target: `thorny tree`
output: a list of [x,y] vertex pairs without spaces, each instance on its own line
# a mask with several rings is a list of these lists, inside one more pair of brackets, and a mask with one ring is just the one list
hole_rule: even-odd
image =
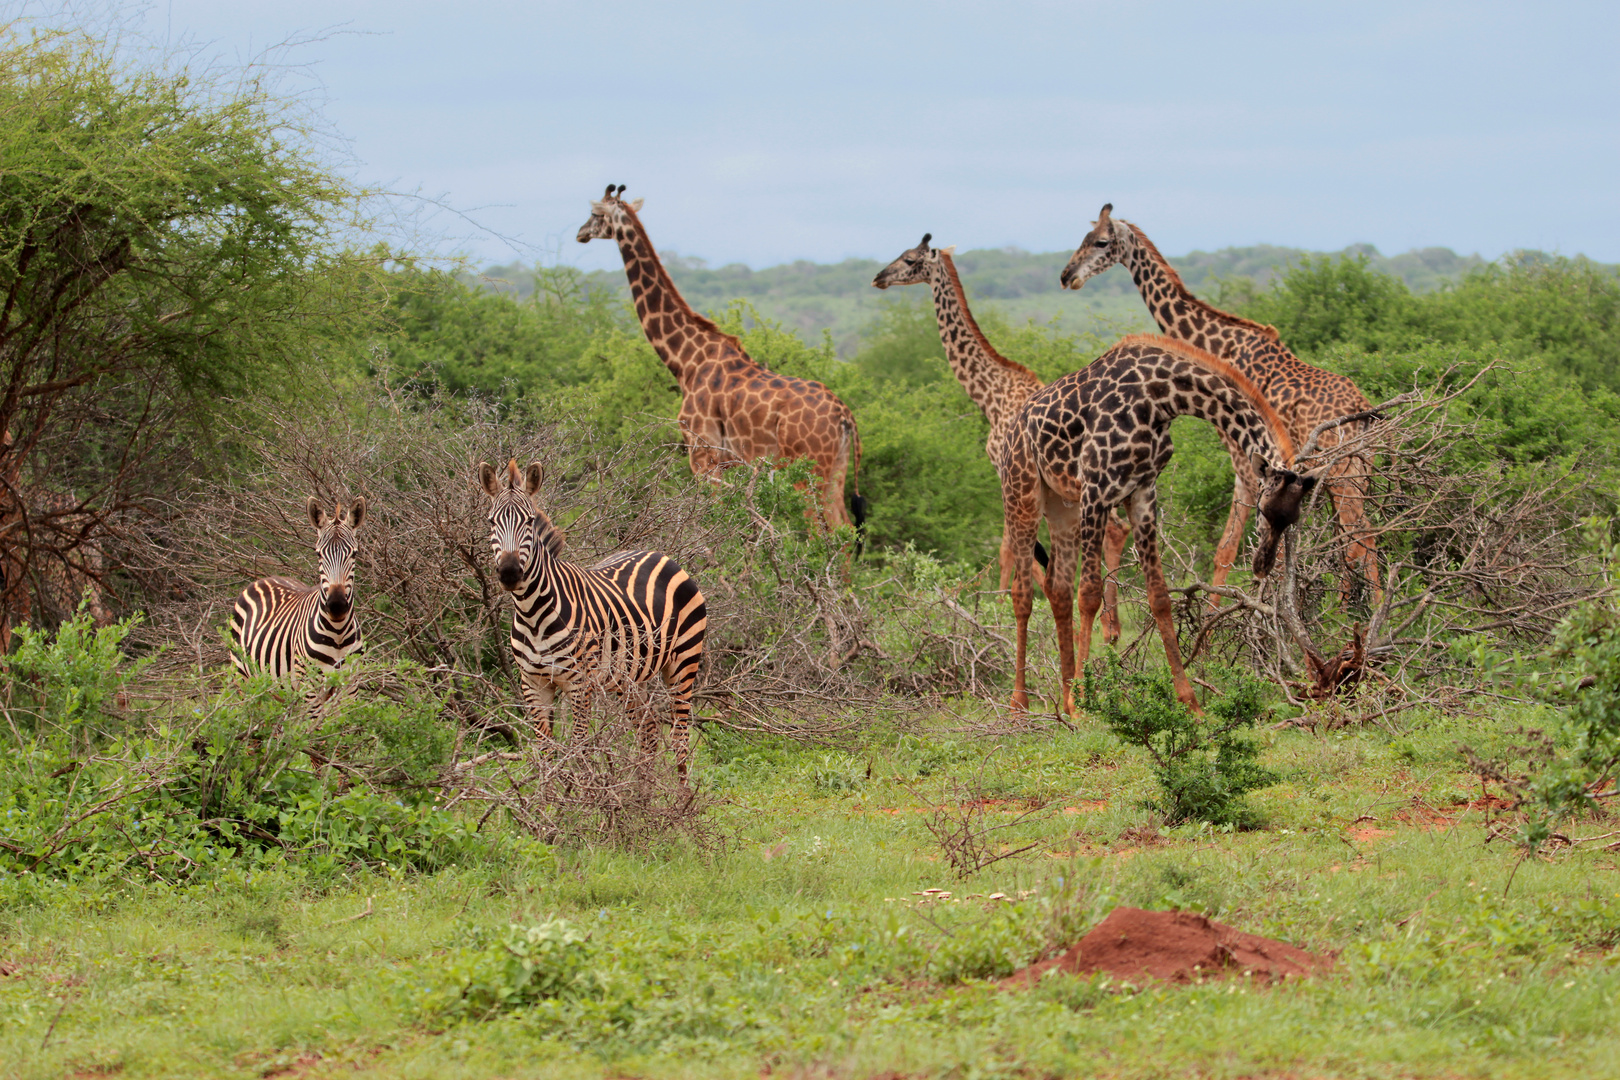
[[217,415],[218,396],[282,376],[287,385],[339,335],[363,290],[354,287],[365,263],[341,253],[340,233],[356,223],[357,195],[314,160],[288,106],[251,76],[231,84],[197,71],[132,71],[120,66],[108,45],[78,35],[34,33],[15,25],[0,29],[0,430],[5,436],[0,479],[0,648],[15,621],[58,617],[88,587],[95,597],[107,584],[109,542],[193,466],[186,449]]

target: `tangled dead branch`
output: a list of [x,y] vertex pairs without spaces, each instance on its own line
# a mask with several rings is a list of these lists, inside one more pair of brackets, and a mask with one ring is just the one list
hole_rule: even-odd
[[[1603,590],[1602,580],[1586,555],[1580,522],[1603,499],[1581,464],[1561,460],[1518,465],[1486,452],[1477,421],[1459,419],[1451,408],[1490,367],[1464,380],[1448,370],[1433,386],[1406,392],[1355,418],[1358,427],[1329,449],[1317,449],[1321,425],[1295,459],[1314,471],[1350,461],[1375,462],[1366,481],[1368,533],[1384,561],[1383,581],[1345,580],[1344,535],[1318,487],[1299,525],[1287,535],[1282,573],[1260,590],[1212,586],[1197,580],[1193,560],[1178,550],[1187,577],[1184,628],[1192,639],[1189,654],[1245,661],[1266,672],[1295,699],[1323,701],[1371,680],[1408,690],[1421,681],[1434,688],[1469,680],[1467,647],[1482,635],[1528,645],[1543,643],[1564,613]],[[1205,612],[1201,594],[1218,594],[1226,606]]]

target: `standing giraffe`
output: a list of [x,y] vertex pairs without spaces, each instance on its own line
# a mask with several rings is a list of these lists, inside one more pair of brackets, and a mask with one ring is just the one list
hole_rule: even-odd
[[[970,310],[953,258],[954,248],[930,248],[931,232],[876,275],[871,284],[879,289],[916,284],[930,285],[941,340],[953,373],[990,424],[985,451],[999,472],[1010,431],[1023,404],[1044,385],[1036,373],[998,353],[979,327]],[[1120,632],[1114,595],[1115,575],[1127,533],[1110,516],[1104,544],[1104,561],[1109,570],[1103,614],[1104,641],[1115,642]],[[1000,550],[1000,590],[1007,591],[1014,561],[1004,529]],[[1033,555],[1044,567],[1049,562],[1046,553],[1037,542]]]
[[[1162,639],[1179,700],[1196,710],[1198,705],[1180,659],[1170,600],[1157,551],[1156,478],[1172,457],[1170,423],[1179,414],[1207,419],[1254,464],[1262,523],[1253,572],[1262,579],[1270,572],[1282,533],[1298,519],[1302,500],[1318,480],[1272,464],[1292,461],[1294,447],[1283,422],[1245,375],[1223,360],[1180,341],[1154,335],[1127,336],[1084,369],[1058,379],[1030,397],[1011,427],[1001,470],[1006,530],[1015,561],[1011,595],[1017,623],[1014,711],[1027,710],[1025,675],[1028,619],[1032,610],[1033,541],[1043,515],[1049,527],[1053,550],[1045,588],[1057,630],[1066,714],[1074,711],[1072,687],[1077,668],[1088,659],[1092,626],[1104,592],[1098,561],[1110,508],[1126,502],[1152,611]],[[1078,637],[1073,624],[1074,583],[1077,561],[1083,566]]]
[[[853,522],[858,531],[865,520],[866,502],[857,492],[861,445],[851,410],[822,383],[775,374],[749,357],[738,340],[692,309],[680,295],[654,249],[637,214],[643,200],[623,201],[623,186],[609,185],[603,199],[591,202],[591,215],[576,236],[581,244],[597,238],[614,240],[620,249],[636,311],[647,339],[678,382],[683,400],[677,417],[693,473],[713,480],[727,467],[757,460],[810,460],[817,476],[824,521],[831,528]],[[846,478],[852,489],[848,516],[843,503]]]
[[[1111,219],[1112,204],[1107,204],[1060,276],[1063,287],[1079,290],[1090,278],[1119,262],[1128,268],[1151,314],[1164,333],[1222,358],[1246,375],[1282,417],[1295,444],[1302,447],[1318,424],[1369,411],[1370,402],[1348,378],[1303,363],[1282,343],[1275,329],[1220,310],[1192,295],[1175,270],[1136,225]],[[1364,512],[1373,462],[1360,455],[1348,455],[1334,464],[1325,481],[1347,539],[1345,561],[1372,585],[1375,604],[1381,596],[1375,542]],[[1214,584],[1222,584],[1237,554],[1256,490],[1238,450],[1227,440],[1237,475],[1228,519],[1215,555]],[[1343,428],[1333,428],[1318,436],[1318,445],[1326,451],[1341,442]]]

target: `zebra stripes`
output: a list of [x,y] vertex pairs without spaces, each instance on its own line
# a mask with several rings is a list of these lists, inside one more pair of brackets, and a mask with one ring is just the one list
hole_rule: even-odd
[[[681,783],[686,783],[689,760],[689,732],[692,694],[701,663],[706,623],[705,599],[691,578],[666,554],[648,551],[620,552],[587,569],[561,559],[562,535],[535,502],[543,474],[538,462],[521,472],[513,459],[502,473],[487,463],[480,463],[480,483],[492,499],[489,515],[495,572],[515,603],[510,646],[519,669],[526,713],[541,735],[549,738],[557,692],[567,693],[573,718],[583,717],[593,690],[600,685],[624,696],[631,687],[661,675],[672,696],[671,737]],[[649,756],[657,750],[657,719],[643,708],[637,718],[639,748]]]
[[319,584],[312,587],[282,577],[267,577],[251,583],[237,599],[230,623],[231,638],[239,647],[232,660],[245,677],[255,666],[278,678],[289,677],[296,681],[308,662],[328,672],[337,669],[347,656],[364,648],[360,625],[354,602],[353,559],[358,546],[356,532],[365,517],[365,499],[356,499],[346,512],[340,502],[331,518],[313,496],[306,504],[310,520],[317,532],[316,547],[320,568]]

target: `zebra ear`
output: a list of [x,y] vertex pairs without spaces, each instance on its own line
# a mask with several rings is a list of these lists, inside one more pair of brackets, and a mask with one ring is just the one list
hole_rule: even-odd
[[350,508],[349,515],[349,528],[358,529],[364,521],[366,508],[365,499],[361,497],[355,499]]
[[543,468],[540,462],[532,462],[524,472],[524,493],[531,497],[539,491],[543,477]]
[[499,491],[496,470],[487,462],[480,462],[479,469],[479,482],[486,492],[492,496],[498,495]]
[[324,509],[315,497],[311,496],[308,500],[306,509],[312,525],[317,529],[322,528],[326,521],[326,514]]

